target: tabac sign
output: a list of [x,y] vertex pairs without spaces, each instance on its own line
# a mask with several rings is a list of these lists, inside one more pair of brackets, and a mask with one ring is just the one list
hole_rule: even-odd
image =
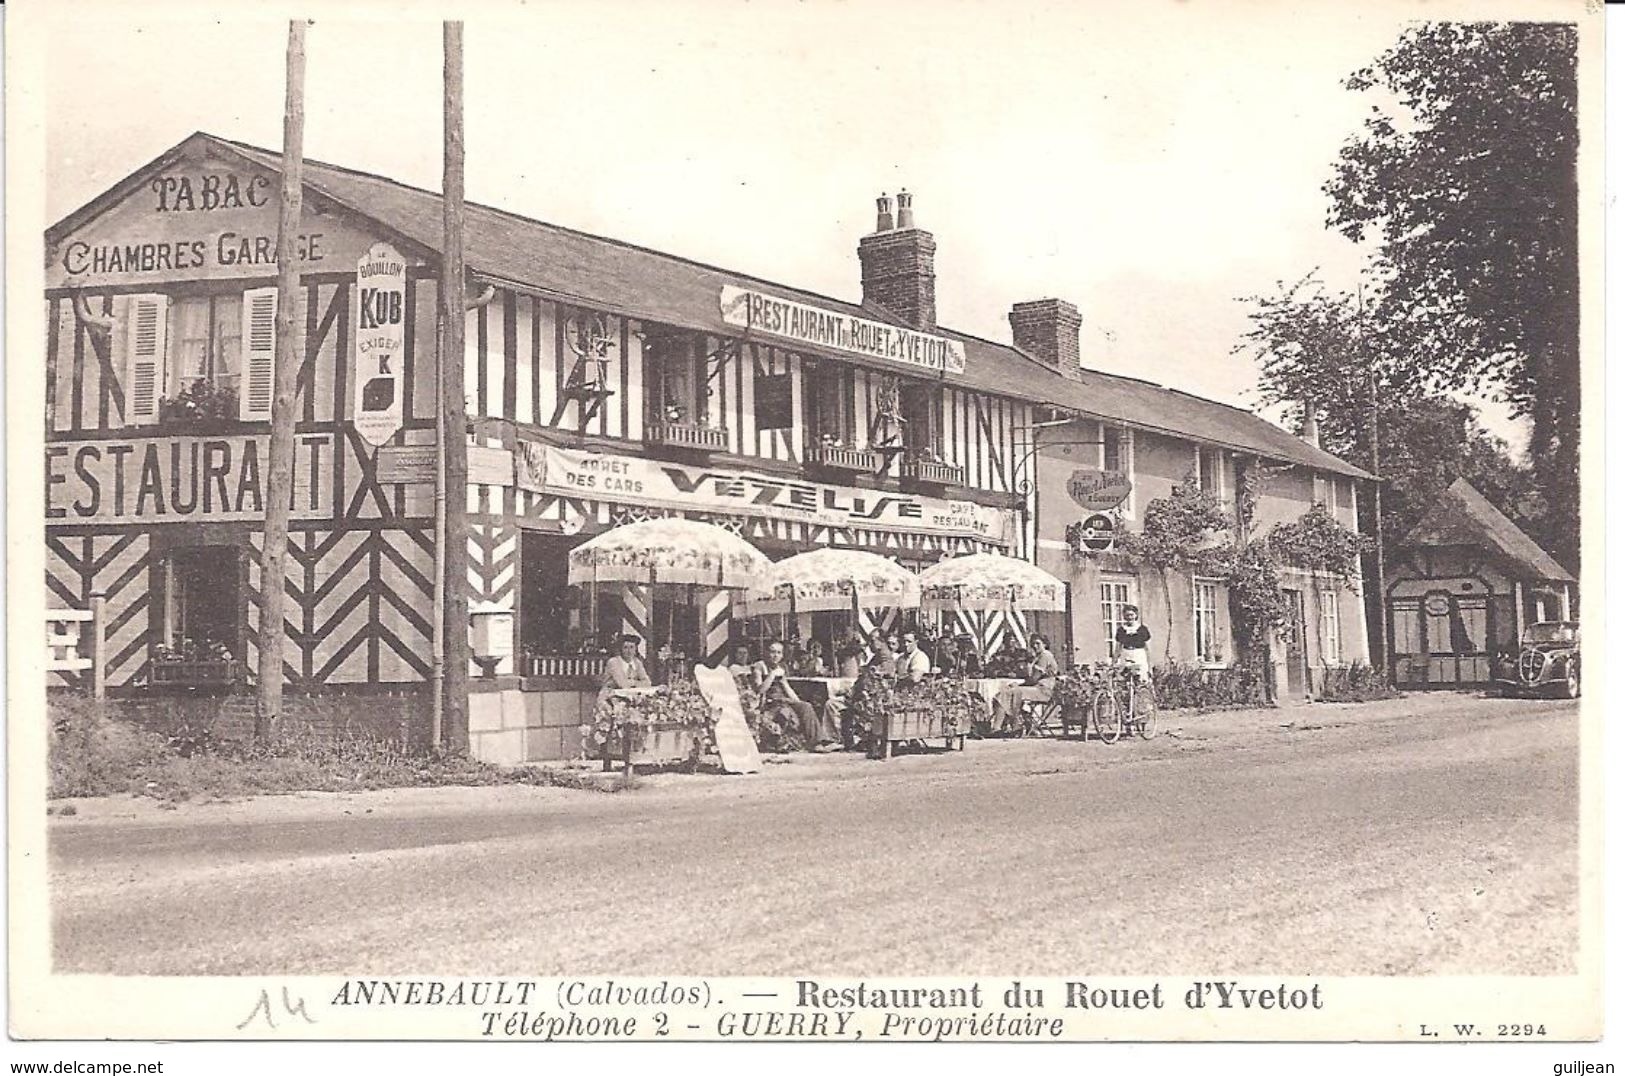
[[373,244],[357,263],[357,287],[358,314],[356,324],[353,423],[359,435],[370,444],[378,447],[388,442],[402,426],[403,410],[402,362],[405,348],[406,262],[390,244],[380,242]]
[[805,522],[818,526],[972,537],[1005,544],[1008,512],[985,505],[876,490],[837,486],[722,468],[704,469],[635,457],[568,450],[521,440],[514,455],[518,488],[597,499],[626,500],[662,507]]
[[[103,207],[67,233],[51,236],[47,251],[46,287],[125,286],[191,280],[267,277],[275,274],[280,182],[274,173],[209,156],[201,145],[190,145],[174,160],[130,180],[119,200]],[[307,196],[293,247],[303,271],[345,270],[367,250],[372,238],[343,218],[322,208],[313,196]]]
[[793,341],[911,366],[925,371],[964,374],[966,367],[965,349],[960,341],[818,308],[759,292],[725,285],[720,290],[721,317],[727,324]]
[[1090,469],[1078,469],[1073,472],[1067,483],[1067,494],[1081,507],[1092,512],[1107,512],[1121,504],[1132,493],[1132,485],[1126,474],[1120,471],[1106,471]]

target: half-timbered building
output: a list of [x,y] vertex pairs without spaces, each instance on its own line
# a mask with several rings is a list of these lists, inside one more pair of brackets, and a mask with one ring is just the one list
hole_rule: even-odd
[[[630,630],[655,650],[683,644],[700,660],[720,655],[734,630],[727,595],[688,596],[632,585],[569,587],[565,555],[595,532],[652,515],[683,514],[727,525],[773,557],[824,545],[869,547],[913,566],[978,549],[1037,559],[1073,584],[1073,609],[1048,627],[1079,659],[1093,655],[1116,606],[1138,599],[1138,578],[1061,557],[1064,527],[1080,514],[1065,493],[1076,469],[1122,474],[1135,491],[1114,513],[1121,524],[1188,471],[1222,492],[1241,466],[1268,464],[1283,517],[1321,498],[1353,522],[1357,470],[1244,411],[1080,367],[1077,310],[1054,299],[1013,305],[1013,344],[984,340],[937,324],[933,236],[916,225],[908,194],[881,200],[875,232],[860,238],[861,301],[847,302],[492,209],[467,206],[465,252],[476,303],[466,316],[464,374],[469,460],[467,489],[451,491],[469,520],[467,576],[480,660],[476,687],[507,700],[471,709],[470,746],[482,756],[511,761],[573,754],[604,638]],[[178,683],[238,692],[257,663],[259,576],[275,323],[277,154],[199,132],[47,231],[47,585],[52,605],[82,608],[97,594],[105,600],[106,677],[115,692],[142,693]],[[433,629],[437,290],[442,208],[437,194],[335,166],[305,162],[299,319],[304,328],[287,585],[285,674],[292,695],[389,693],[415,732],[425,727]],[[1225,599],[1194,579],[1173,624],[1183,656],[1222,661]],[[1333,612],[1339,660],[1365,657],[1365,627],[1356,602]],[[988,648],[1030,624],[993,614],[963,624]]]

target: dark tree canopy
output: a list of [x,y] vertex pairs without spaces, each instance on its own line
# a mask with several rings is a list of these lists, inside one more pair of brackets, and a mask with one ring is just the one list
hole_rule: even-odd
[[[1546,499],[1540,494],[1532,470],[1513,461],[1504,442],[1484,429],[1473,406],[1436,391],[1414,361],[1410,343],[1414,326],[1385,324],[1368,313],[1362,321],[1355,297],[1328,292],[1311,277],[1273,295],[1250,298],[1252,326],[1237,349],[1252,353],[1260,367],[1260,391],[1265,403],[1287,406],[1293,421],[1302,422],[1305,401],[1314,401],[1322,446],[1330,453],[1369,470],[1374,416],[1380,454],[1380,472],[1384,479],[1382,535],[1391,546],[1401,540],[1456,477],[1465,477],[1546,549],[1562,548]],[[1362,509],[1370,512],[1371,499],[1363,498]],[[1368,533],[1373,529],[1369,518],[1361,525]]]
[[1530,456],[1551,517],[1543,528],[1557,557],[1572,567],[1578,562],[1579,332],[1576,27],[1558,23],[1431,23],[1409,28],[1391,49],[1347,80],[1348,88],[1379,97],[1360,134],[1345,144],[1326,190],[1331,199],[1329,223],[1352,238],[1375,241],[1375,323],[1404,330],[1404,364],[1436,391],[1492,392],[1531,422]]

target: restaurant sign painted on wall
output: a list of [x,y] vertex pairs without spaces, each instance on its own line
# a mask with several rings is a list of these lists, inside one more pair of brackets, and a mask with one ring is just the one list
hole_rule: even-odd
[[517,484],[521,489],[595,499],[622,500],[667,508],[798,521],[820,526],[972,537],[995,543],[1007,543],[1008,511],[984,505],[886,491],[837,486],[726,468],[699,468],[636,457],[568,450],[536,442],[520,441],[515,455]]
[[723,285],[719,296],[722,318],[727,324],[795,341],[866,357],[891,361],[934,372],[964,374],[966,367],[965,346],[959,341],[812,306],[747,289]]
[[[265,515],[269,437],[263,434],[212,437],[190,436],[132,439],[103,439],[51,444],[45,448],[46,525],[69,523],[130,523],[151,524],[258,520]],[[332,513],[332,434],[300,434],[295,440],[291,507],[294,518],[310,518]]]

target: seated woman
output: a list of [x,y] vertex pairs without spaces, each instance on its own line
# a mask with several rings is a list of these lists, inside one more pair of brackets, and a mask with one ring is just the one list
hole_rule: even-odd
[[1017,724],[1023,705],[1029,702],[1049,702],[1059,673],[1058,661],[1049,649],[1048,641],[1041,633],[1031,636],[1031,655],[1023,670],[1023,685],[1004,690],[996,698],[993,706],[995,727]]
[[757,663],[753,670],[754,686],[761,698],[761,706],[764,712],[775,708],[791,711],[795,716],[807,746],[813,748],[836,742],[839,737],[838,731],[827,720],[821,721],[816,710],[798,696],[788,681],[791,673],[785,662],[785,646],[781,641],[775,640],[768,645],[766,660]]

